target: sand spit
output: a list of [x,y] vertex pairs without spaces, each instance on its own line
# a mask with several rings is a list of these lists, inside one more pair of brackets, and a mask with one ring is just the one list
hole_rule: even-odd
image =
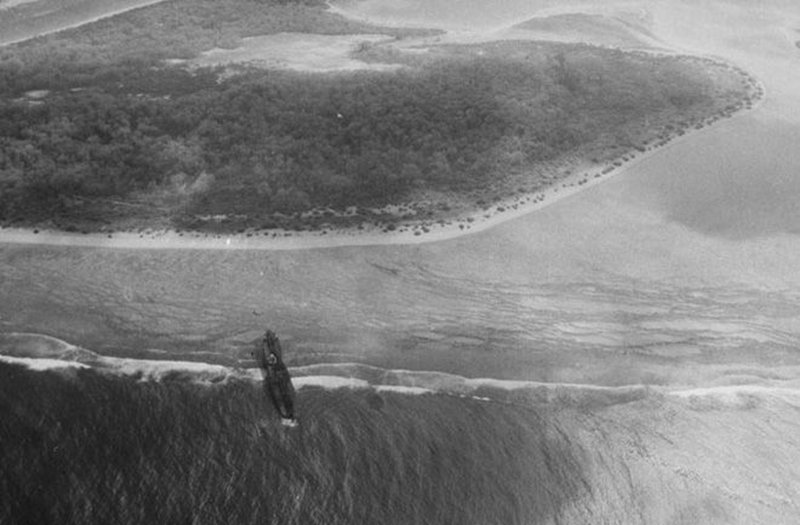
[[[144,1],[134,3],[128,6],[121,8],[73,23],[66,24],[53,28],[41,31],[19,38],[6,41],[0,35],[0,47],[16,44],[22,42],[50,34],[78,27],[96,22],[103,19],[110,18],[129,11],[156,4],[163,2],[165,0],[142,0]],[[17,5],[23,3],[18,1]]]
[[0,11],[7,10],[20,5],[37,1],[38,0],[2,0],[0,3]]

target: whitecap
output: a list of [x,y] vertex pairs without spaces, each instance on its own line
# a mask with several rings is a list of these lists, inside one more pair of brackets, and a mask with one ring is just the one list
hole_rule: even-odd
[[44,358],[24,358],[2,355],[0,355],[0,361],[11,364],[21,365],[31,370],[41,371],[70,368],[91,368],[87,365],[72,361]]
[[349,377],[333,376],[305,376],[294,378],[292,382],[296,388],[313,387],[320,387],[328,389],[349,388],[366,388],[370,385],[364,380]]

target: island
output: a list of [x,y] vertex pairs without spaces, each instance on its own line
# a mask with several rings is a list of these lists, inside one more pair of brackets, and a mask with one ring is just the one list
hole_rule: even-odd
[[[522,39],[455,43],[442,40],[438,29],[382,27],[346,18],[319,0],[226,0],[222,2],[173,0],[137,8],[84,25],[0,48],[0,225],[5,229],[44,230],[110,236],[123,232],[144,238],[165,231],[177,236],[262,238],[373,234],[423,236],[436,229],[466,233],[498,215],[519,213],[612,174],[637,159],[683,135],[750,107],[764,94],[757,81],[740,68],[714,59],[681,55],[644,45],[639,49]],[[519,28],[543,27],[533,21]]]

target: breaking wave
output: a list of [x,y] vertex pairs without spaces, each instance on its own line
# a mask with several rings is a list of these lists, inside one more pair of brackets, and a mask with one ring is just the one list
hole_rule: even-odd
[[[597,405],[621,403],[643,398],[650,388],[639,385],[618,387],[477,378],[469,378],[441,372],[405,370],[390,370],[358,363],[324,363],[289,368],[295,387],[299,389],[314,387],[329,389],[373,389],[377,391],[414,395],[434,393],[473,397],[482,400],[552,403],[575,405]],[[35,371],[77,368],[89,368],[99,372],[132,377],[142,381],[185,381],[203,384],[223,383],[233,379],[261,382],[261,373],[255,366],[235,367],[192,361],[137,359],[104,356],[50,336],[26,333],[0,334],[0,361],[21,365]]]
[[[767,399],[776,399],[800,408],[800,380],[788,381],[784,380],[758,384],[763,378],[752,374],[742,380],[742,384],[723,384],[700,388],[692,386],[664,386],[642,385],[610,386],[494,379],[490,378],[470,378],[442,372],[398,369],[392,370],[359,363],[323,363],[289,368],[296,388],[351,389],[370,389],[376,392],[411,395],[440,394],[513,404],[542,404],[590,408],[615,405],[666,395],[685,402],[695,409],[726,408],[744,408]],[[29,333],[0,333],[0,362],[21,365],[33,371],[83,369],[119,376],[127,376],[141,381],[170,382],[188,382],[203,385],[223,384],[232,380],[260,382],[262,377],[254,362],[237,367],[194,361],[182,361],[162,359],[137,359],[105,356],[48,335]],[[162,354],[167,352],[153,350],[147,353]]]
[[800,470],[795,460],[800,449],[800,387],[792,381],[719,385],[708,388],[555,384],[465,377],[437,372],[386,369],[354,363],[309,365],[292,368],[297,397],[298,429],[283,429],[257,384],[261,377],[254,365],[228,366],[198,362],[108,357],[45,335],[12,333],[0,335],[0,443],[0,522],[63,523],[143,523],[147,522],[344,524],[357,523],[577,524],[582,523],[667,524],[676,523],[797,523]]

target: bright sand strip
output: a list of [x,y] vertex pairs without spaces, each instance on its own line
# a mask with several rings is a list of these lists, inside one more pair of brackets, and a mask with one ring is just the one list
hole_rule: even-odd
[[0,0],[0,11],[9,9],[23,4],[30,3],[37,1],[38,0]]
[[[86,19],[79,22],[64,25],[54,28],[45,30],[19,38],[7,41],[3,41],[2,36],[0,36],[0,47],[16,44],[42,36],[78,27],[118,15],[129,11],[163,2],[164,0],[144,0],[140,2]],[[37,0],[29,0],[32,2]],[[16,2],[19,4],[24,2]]]
[[[218,234],[180,233],[170,230],[147,233],[121,232],[109,234],[99,233],[80,234],[53,230],[36,230],[20,228],[5,228],[0,231],[0,242],[5,243],[119,248],[132,249],[214,249],[294,250],[356,246],[383,245],[407,245],[443,241],[486,230],[504,222],[515,219],[546,207],[611,177],[657,152],[660,148],[640,155],[625,165],[597,178],[587,172],[580,172],[560,180],[554,185],[539,192],[495,204],[487,211],[480,210],[461,219],[451,219],[449,224],[441,225],[434,223],[424,226],[429,230],[426,234],[410,226],[404,231],[385,232],[378,226],[365,226],[363,230],[352,228],[302,232],[270,230],[268,236],[253,234],[249,237],[243,234],[223,235]],[[579,184],[581,180],[586,180],[585,184]]]

